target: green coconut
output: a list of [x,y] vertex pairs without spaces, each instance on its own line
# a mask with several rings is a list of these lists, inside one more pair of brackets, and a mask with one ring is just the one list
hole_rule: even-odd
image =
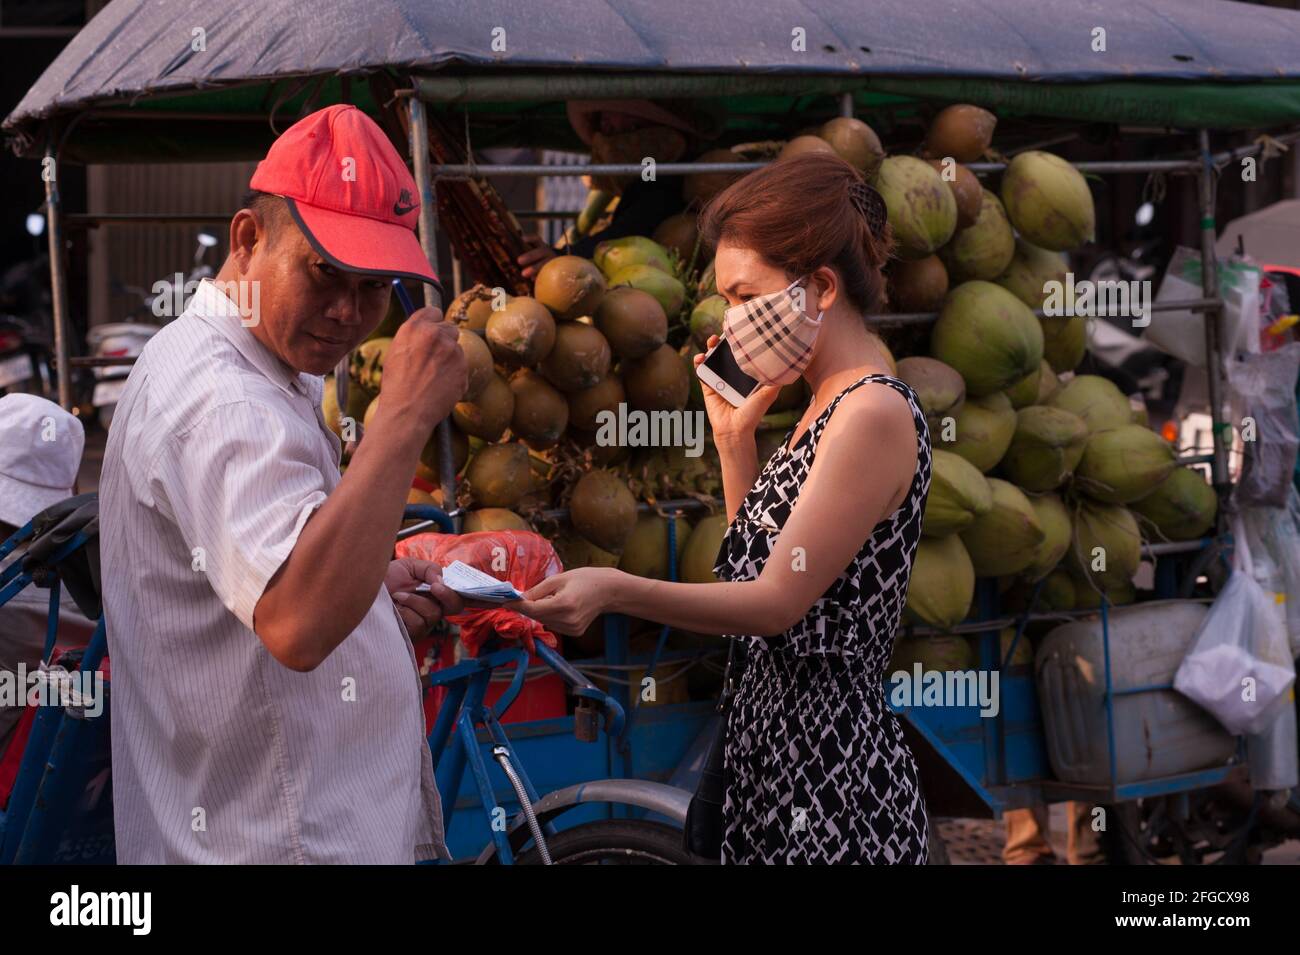
[[1217,514],[1217,494],[1198,469],[1177,466],[1151,493],[1131,504],[1131,509],[1141,517],[1153,523],[1159,536],[1170,541],[1194,540],[1206,534],[1214,525]]
[[670,273],[648,264],[637,264],[622,268],[609,275],[609,287],[627,286],[647,292],[659,302],[670,324],[677,318],[685,300],[685,288],[681,282]]
[[564,255],[550,259],[540,268],[535,280],[534,297],[549,309],[557,319],[572,320],[585,315],[592,315],[599,304],[606,290],[605,278],[598,267],[587,259],[573,255]]
[[922,533],[934,537],[943,537],[963,530],[979,516],[988,512],[992,507],[992,491],[985,476],[964,458],[952,452],[935,449],[932,453],[932,477],[923,519]]
[[[1038,595],[1033,607],[1036,612],[1048,612],[1074,609],[1076,597],[1076,586],[1074,578],[1059,564],[1038,581],[1027,580],[1028,571],[1020,577],[1002,597],[1001,606],[1004,611],[1014,613],[1022,612],[1027,609],[1034,590],[1038,588]],[[1067,525],[1066,546],[1068,550],[1071,530]]]
[[458,332],[458,343],[466,357],[467,369],[467,386],[461,400],[472,401],[476,400],[495,374],[492,353],[484,338],[465,327],[461,327]]
[[452,415],[455,424],[466,434],[491,442],[498,440],[509,425],[514,409],[514,397],[509,384],[495,372],[487,384],[473,402],[465,401],[459,403],[453,408]]
[[552,447],[559,442],[569,422],[569,405],[567,397],[540,375],[530,370],[521,370],[510,379],[509,387],[514,399],[510,425],[513,434],[538,450]]
[[935,169],[923,160],[908,156],[891,156],[881,163],[876,186],[885,201],[899,256],[906,259],[923,258],[935,252],[953,236],[957,221],[957,205],[951,190]]
[[519,443],[485,445],[475,453],[465,474],[471,497],[476,507],[490,507],[513,508],[532,488],[532,472],[530,456],[526,447]]
[[556,324],[551,312],[537,300],[526,296],[520,296],[511,299],[503,308],[492,312],[486,326],[486,338],[495,360],[510,367],[533,366],[548,354],[555,342]]
[[381,389],[383,368],[387,350],[392,344],[393,338],[378,338],[365,341],[351,353],[349,364],[349,375],[352,383],[363,390],[372,398],[378,394]]
[[1056,155],[1040,151],[1028,151],[1013,157],[1002,177],[1001,196],[1011,223],[1026,240],[1045,249],[1059,251],[1073,249],[1093,240],[1095,233],[1095,212],[1092,195],[1085,179],[1070,163]]
[[[1136,518],[1126,507],[1079,498],[1074,506],[1071,522],[1073,529],[1071,543],[1065,558],[1066,567],[1079,581],[1087,581],[1099,588],[1118,587],[1128,584],[1137,570],[1141,560],[1141,537]],[[1076,585],[1076,591],[1088,589],[1088,584]]]
[[703,299],[693,309],[690,318],[690,328],[693,339],[702,348],[706,348],[709,337],[715,335],[722,337],[724,314],[728,307],[726,299],[720,295],[713,294]]
[[1060,379],[1045,358],[1040,364],[1039,388],[1035,403],[1040,404],[1048,404],[1061,387]]
[[1016,627],[1008,627],[1001,630],[999,636],[999,644],[1001,661],[1005,660],[1014,643],[1015,649],[1010,660],[1006,662],[1008,666],[1032,666],[1034,659],[1034,651],[1028,636],[1022,633],[1018,642],[1015,638],[1016,632]]
[[[668,519],[657,514],[646,514],[639,517],[626,543],[618,565],[619,569],[627,573],[642,577],[663,580],[669,580]],[[679,516],[676,520],[676,559],[679,575],[682,559],[691,530],[690,524]]]
[[471,511],[465,515],[463,533],[508,530],[532,531],[531,525],[522,517],[509,509],[488,507]]
[[1115,504],[1134,502],[1153,492],[1177,467],[1176,453],[1173,447],[1159,435],[1139,425],[1126,424],[1121,427],[1094,433],[1089,437],[1076,471],[1076,479],[1083,491],[1097,500]]
[[946,267],[938,255],[932,255],[914,260],[897,260],[890,264],[887,279],[888,300],[891,311],[895,313],[921,313],[938,311],[949,289],[949,279]]
[[1071,316],[1046,316],[1039,319],[1044,341],[1043,355],[1055,372],[1060,373],[1074,370],[1082,360],[1087,350],[1087,318],[1079,315]]
[[997,120],[994,114],[980,107],[969,104],[956,104],[947,107],[935,116],[928,129],[923,151],[927,157],[940,159],[950,157],[961,163],[974,162],[980,159],[990,147]]
[[931,355],[955,368],[966,381],[968,395],[978,397],[1008,388],[1036,369],[1043,357],[1043,334],[1038,320],[1022,302],[1004,288],[989,282],[977,280],[963,283],[950,291],[931,333]]
[[1049,283],[1065,283],[1067,274],[1070,270],[1068,259],[1064,254],[1036,246],[1017,237],[1015,250],[1011,260],[1004,272],[996,279],[997,283],[1010,291],[1032,309],[1041,309],[1048,294],[1046,288]]
[[1036,550],[1033,561],[1022,573],[1029,581],[1036,581],[1045,577],[1060,563],[1069,547],[1072,534],[1072,525],[1069,511],[1060,497],[1054,494],[1029,495],[1029,500],[1045,536]]
[[660,222],[652,236],[653,240],[666,249],[677,253],[684,263],[689,261],[698,241],[697,217],[694,213],[682,212],[669,216]]
[[[1131,580],[1105,588],[1104,591],[1108,604],[1114,606],[1124,606],[1136,601],[1136,588]],[[1072,609],[1079,610],[1091,610],[1100,608],[1102,594],[1084,581],[1076,585],[1076,599]]]
[[989,511],[979,516],[959,535],[979,576],[996,576],[1021,573],[1033,564],[1045,534],[1037,515],[1028,498],[1018,487],[1002,479],[990,478],[989,483],[992,491],[993,505]]
[[974,224],[957,232],[939,252],[951,281],[958,283],[975,279],[993,280],[1002,275],[1011,263],[1015,250],[1015,239],[1005,212],[998,198],[988,190],[984,190],[979,212]]
[[[951,430],[944,424],[932,435],[932,444],[962,456],[984,474],[990,471],[1004,456],[1013,438],[1017,422],[1016,413],[1005,393],[998,392],[982,398],[968,398],[953,418]],[[951,432],[953,440],[946,440]]]
[[970,558],[958,535],[950,535],[942,538],[923,537],[918,543],[907,593],[904,615],[909,619],[945,629],[960,623],[968,614],[974,596],[975,574]]
[[635,409],[647,411],[659,411],[680,410],[685,408],[690,395],[691,373],[676,350],[671,345],[665,344],[636,361],[625,361],[622,366],[624,387],[630,405]]
[[1049,406],[1070,412],[1083,419],[1090,433],[1117,428],[1131,423],[1131,408],[1128,400],[1114,383],[1102,377],[1093,375],[1078,375],[1063,385],[1049,401]]
[[556,330],[554,345],[548,354],[538,363],[538,371],[556,388],[563,392],[581,391],[594,385],[605,377],[611,365],[612,355],[610,344],[603,334],[593,325],[575,321],[561,323]]
[[620,555],[637,521],[636,501],[625,480],[609,470],[600,469],[587,472],[575,484],[569,505],[571,523],[582,536],[603,550]]
[[972,670],[976,668],[978,659],[966,637],[953,634],[937,634],[905,637],[899,638],[887,669],[887,676],[901,672],[910,677],[914,674],[916,665],[920,664],[923,673]]
[[654,296],[639,289],[625,286],[609,290],[603,298],[594,315],[596,326],[608,341],[612,350],[619,358],[632,359],[642,357],[666,342],[668,323],[662,307]]
[[864,121],[851,117],[836,117],[821,125],[818,135],[842,158],[861,171],[868,182],[873,182],[878,174],[880,166],[885,156],[885,151],[877,134]]
[[953,193],[957,206],[957,232],[970,227],[978,219],[983,201],[984,191],[976,175],[965,166],[940,159],[929,161],[930,165],[938,171]]
[[1038,403],[1043,366],[1046,362],[1040,362],[1039,367],[1004,391],[1015,409],[1020,409]]
[[682,554],[680,569],[680,580],[690,583],[710,583],[719,580],[712,570],[728,528],[728,522],[725,514],[709,515],[700,520],[690,534]]
[[831,145],[819,136],[806,134],[795,136],[784,144],[777,155],[778,160],[788,159],[812,153],[821,153],[831,155],[836,155],[835,151]]
[[1002,470],[1009,479],[1027,491],[1036,492],[1050,491],[1062,485],[1074,472],[1082,456],[1089,437],[1086,423],[1076,415],[1060,409],[1041,405],[1033,405],[1018,410],[1016,429],[1006,454],[1001,461]]
[[710,261],[701,274],[696,290],[696,298],[700,299],[708,296],[717,294],[715,266],[714,262]]
[[584,567],[617,567],[620,559],[618,555],[601,549],[571,528],[565,528],[552,538],[552,544],[565,571]]
[[603,411],[616,415],[619,404],[627,400],[621,376],[611,373],[592,387],[565,395],[569,408],[568,422],[576,430],[594,433],[600,426],[597,416]]
[[917,394],[927,418],[932,434],[940,429],[943,417],[956,414],[965,401],[966,391],[964,380],[958,372],[950,366],[938,360],[924,356],[914,356],[898,360],[897,365],[897,376],[910,385]]
[[667,250],[652,239],[641,236],[626,236],[601,242],[596,245],[593,256],[593,262],[613,285],[612,276],[623,269],[632,266],[649,266],[666,273],[672,274],[672,262]]

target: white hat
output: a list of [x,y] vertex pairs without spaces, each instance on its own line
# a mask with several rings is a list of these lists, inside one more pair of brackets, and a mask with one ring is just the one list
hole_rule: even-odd
[[78,419],[53,402],[28,394],[11,394],[0,397],[0,521],[20,527],[42,510],[70,496],[78,474],[85,441],[83,426]]

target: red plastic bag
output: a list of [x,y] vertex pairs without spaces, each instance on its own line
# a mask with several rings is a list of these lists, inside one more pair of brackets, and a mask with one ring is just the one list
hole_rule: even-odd
[[[454,535],[431,533],[415,535],[396,544],[396,557],[421,559],[445,566],[457,560],[499,579],[507,580],[523,593],[544,579],[562,571],[563,567],[550,542],[534,532],[503,530]],[[558,647],[558,639],[538,622],[511,610],[494,608],[468,610],[464,613],[447,617],[448,621],[460,626],[460,639],[470,653],[476,655],[481,644],[495,634],[506,639],[523,641],[530,653],[534,651],[534,639],[539,638],[551,648]]]

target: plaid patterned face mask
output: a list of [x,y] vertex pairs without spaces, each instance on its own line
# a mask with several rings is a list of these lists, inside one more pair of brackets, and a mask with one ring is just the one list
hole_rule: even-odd
[[724,311],[724,336],[729,343],[737,363],[746,374],[763,384],[786,385],[797,379],[810,362],[815,341],[823,323],[823,314],[820,310],[816,319],[810,317],[798,306],[807,293],[803,289],[797,294],[793,291],[803,279],[798,279],[783,290],[754,298]]

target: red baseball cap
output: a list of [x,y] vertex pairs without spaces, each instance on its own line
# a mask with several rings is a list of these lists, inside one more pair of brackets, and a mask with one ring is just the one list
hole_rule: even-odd
[[339,269],[350,272],[416,279],[442,288],[415,233],[420,205],[416,184],[393,145],[375,122],[354,105],[335,105],[315,112],[294,124],[277,139],[250,179],[250,189],[283,197],[295,221],[317,253]]

